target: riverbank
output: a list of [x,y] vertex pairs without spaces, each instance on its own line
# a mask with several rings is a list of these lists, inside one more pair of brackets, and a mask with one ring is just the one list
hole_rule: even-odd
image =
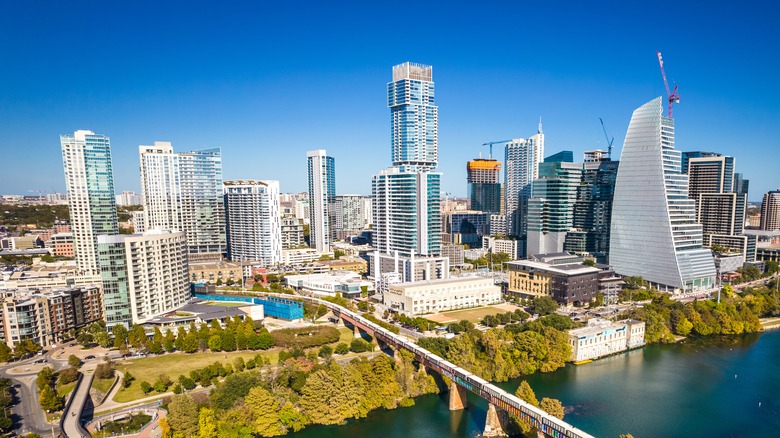
[[761,331],[764,331],[776,329],[780,329],[780,317],[776,317],[772,318],[764,318],[760,319]]

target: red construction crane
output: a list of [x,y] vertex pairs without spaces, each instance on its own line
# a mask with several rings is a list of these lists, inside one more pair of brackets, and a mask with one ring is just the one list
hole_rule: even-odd
[[678,87],[676,84],[671,92],[670,90],[664,68],[661,52],[657,51],[657,55],[665,86],[668,97],[668,117],[672,118],[672,113],[673,103],[680,103],[680,96],[678,92]]

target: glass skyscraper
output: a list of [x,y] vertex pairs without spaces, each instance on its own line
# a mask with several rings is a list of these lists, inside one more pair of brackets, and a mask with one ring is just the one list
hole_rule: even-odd
[[504,183],[505,197],[505,211],[507,226],[507,235],[522,237],[526,235],[527,229],[527,203],[532,194],[532,183],[538,176],[538,165],[542,162],[544,154],[544,136],[540,122],[537,134],[527,139],[515,139],[505,145],[505,179]]
[[470,202],[470,208],[473,210],[496,214],[501,213],[501,182],[500,178],[501,162],[491,159],[483,159],[479,158],[467,162],[467,174],[468,194]]
[[388,106],[391,110],[392,154],[392,166],[405,166],[412,170],[425,171],[433,170],[437,167],[438,157],[438,108],[434,103],[434,84],[432,80],[432,66],[407,62],[393,67],[393,81],[387,84],[388,96]]
[[314,247],[318,252],[329,252],[331,244],[335,237],[336,231],[333,207],[336,195],[335,174],[335,159],[327,154],[325,150],[316,150],[307,152],[308,181],[310,228],[310,246]]
[[233,180],[224,182],[224,193],[227,221],[227,236],[230,259],[234,261],[254,261],[265,266],[279,264],[282,258],[282,233],[279,193],[279,182],[271,180]]
[[71,224],[74,242],[74,249],[77,266],[82,273],[88,275],[101,275],[98,262],[97,235],[118,235],[118,225],[113,181],[110,142],[108,137],[86,130],[78,130],[72,135],[64,135],[60,136]]
[[[568,162],[547,160],[539,165],[538,178],[533,182],[532,195],[528,202],[527,237],[527,257],[538,254],[557,253],[563,251],[564,242],[568,231],[572,228],[577,191],[580,184],[582,172],[582,165],[578,163],[573,163],[567,155]],[[561,159],[560,155],[552,160]]]
[[613,203],[609,261],[619,275],[638,275],[664,290],[698,291],[713,288],[715,278],[715,267],[711,251],[702,247],[702,226],[696,222],[694,200],[688,198],[688,176],[681,171],[681,153],[674,149],[674,119],[662,116],[664,99],[658,97],[635,110],[630,121],[620,160]]

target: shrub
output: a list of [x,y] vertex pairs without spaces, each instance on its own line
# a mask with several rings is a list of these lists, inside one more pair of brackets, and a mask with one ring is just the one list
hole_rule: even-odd
[[292,329],[288,329],[276,330],[270,334],[276,345],[285,348],[297,347],[302,349],[324,345],[338,341],[340,337],[340,333],[336,328],[329,326],[316,326],[312,327],[307,327]]
[[350,351],[357,353],[367,352],[373,350],[373,345],[361,338],[355,339],[351,342],[350,347]]
[[350,348],[348,344],[341,342],[336,347],[334,351],[335,355],[336,354],[342,355],[348,353]]
[[148,394],[152,390],[152,386],[147,382],[146,381],[142,381],[141,383],[140,381],[140,389],[142,390],[144,394]]
[[76,381],[78,378],[78,371],[75,367],[70,367],[60,371],[58,376],[58,380],[60,384],[67,384]]

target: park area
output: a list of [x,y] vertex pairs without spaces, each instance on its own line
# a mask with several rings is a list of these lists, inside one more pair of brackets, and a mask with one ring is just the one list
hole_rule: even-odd
[[485,317],[489,315],[494,315],[508,312],[512,312],[520,307],[510,304],[501,304],[497,305],[452,311],[423,316],[427,319],[440,324],[447,324],[465,320],[475,323],[479,322]]

